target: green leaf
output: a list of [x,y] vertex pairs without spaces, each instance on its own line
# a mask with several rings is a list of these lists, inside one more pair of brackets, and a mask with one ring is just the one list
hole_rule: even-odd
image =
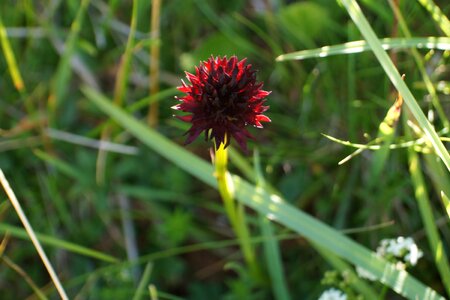
[[[82,255],[100,260],[111,263],[115,263],[119,262],[119,259],[101,252],[94,250],[63,240],[50,236],[42,234],[37,233],[36,235],[39,240],[42,244],[56,247],[60,249],[65,249],[68,251]],[[29,237],[25,230],[5,223],[0,223],[0,233],[8,233],[15,237],[22,239],[29,240]]]

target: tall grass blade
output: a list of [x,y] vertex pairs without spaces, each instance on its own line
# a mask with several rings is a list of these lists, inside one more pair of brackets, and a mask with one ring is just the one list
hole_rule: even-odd
[[14,192],[11,188],[2,170],[0,168],[0,181],[2,186],[21,221],[26,231],[38,253],[52,280],[60,296],[64,300],[68,300],[67,295],[56,273],[38,239],[35,233],[33,228],[29,222],[24,212],[20,203],[16,197]]
[[[353,264],[360,266],[377,276],[381,282],[389,286],[398,293],[411,299],[444,299],[431,288],[426,286],[403,270],[398,270],[395,266],[378,257],[371,251],[345,236],[341,233],[289,204],[280,197],[270,193],[261,188],[256,187],[243,180],[239,176],[231,175],[235,188],[235,196],[239,201],[262,214],[268,216],[273,220],[302,235],[312,242],[347,260]],[[159,154],[190,174],[217,189],[217,183],[213,174],[214,170],[211,165],[184,149],[132,117],[122,109],[113,105],[110,100],[94,90],[85,87],[81,89],[87,97],[105,113],[112,118],[142,142]]]
[[[325,46],[320,48],[298,51],[281,55],[276,58],[277,61],[302,60],[312,58],[321,58],[336,55],[342,55],[360,53],[371,50],[371,48],[367,41],[363,40],[359,40],[337,45]],[[442,37],[417,37],[413,38],[385,38],[378,40],[384,50],[403,49],[415,48],[422,49],[450,50],[450,38]]]
[[[159,93],[159,77],[160,51],[161,43],[159,42],[160,34],[160,22],[161,4],[162,0],[153,0],[151,8],[151,38],[157,40],[157,42],[151,44],[150,49],[150,63],[149,68],[150,80],[149,84],[150,90],[150,97]],[[150,105],[148,115],[148,123],[151,127],[157,125],[159,116],[159,102],[152,102]]]

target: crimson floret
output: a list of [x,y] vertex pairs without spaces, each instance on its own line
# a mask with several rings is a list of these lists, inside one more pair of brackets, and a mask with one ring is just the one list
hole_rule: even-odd
[[191,143],[204,131],[206,140],[214,139],[217,147],[224,142],[226,147],[231,143],[231,138],[235,139],[243,150],[247,151],[246,140],[253,137],[245,127],[249,125],[259,128],[263,127],[261,122],[271,122],[269,118],[263,114],[269,107],[264,105],[265,99],[271,92],[262,90],[263,82],[256,82],[256,71],[252,69],[251,64],[247,64],[245,59],[238,61],[237,57],[233,56],[229,59],[219,56],[200,63],[194,74],[186,72],[186,76],[190,84],[183,82],[178,89],[187,95],[175,98],[182,102],[171,108],[192,114],[176,117],[181,120],[192,124],[191,128],[185,133],[188,134],[185,144]]

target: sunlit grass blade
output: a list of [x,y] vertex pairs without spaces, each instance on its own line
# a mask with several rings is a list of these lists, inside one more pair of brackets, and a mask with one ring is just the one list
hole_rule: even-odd
[[447,36],[450,37],[450,22],[446,15],[442,12],[440,8],[431,0],[418,0],[418,1],[422,6],[426,8],[436,23]]
[[152,300],[158,300],[158,291],[155,285],[154,284],[150,284],[152,285],[149,285],[148,290],[149,290],[150,298]]
[[[80,245],[56,238],[52,236],[36,233],[38,239],[42,244],[62,249],[78,254],[88,257],[103,261],[110,263],[116,263],[120,261],[120,260],[110,255],[94,250],[81,246]],[[8,233],[12,236],[20,239],[29,240],[27,233],[23,229],[4,223],[0,223],[0,233]]]
[[8,256],[4,255],[3,254],[0,258],[0,259],[4,264],[14,271],[21,277],[24,279],[34,292],[37,298],[41,300],[44,300],[48,299],[40,288],[22,268],[11,260]]
[[19,92],[24,92],[25,87],[19,68],[16,61],[15,55],[8,38],[7,32],[2,20],[1,15],[0,16],[0,41],[3,52],[3,54],[5,57],[12,80],[15,87]]
[[[232,175],[235,191],[235,197],[242,203],[262,214],[281,224],[303,236],[312,242],[347,260],[353,264],[358,265],[377,276],[381,282],[389,286],[398,293],[411,299],[444,299],[431,288],[426,286],[403,270],[398,270],[395,266],[378,257],[371,251],[350,239],[341,233],[291,205],[280,197],[270,193],[261,188],[256,187],[243,180],[239,176]],[[217,189],[217,182],[213,174],[213,166],[184,149],[132,117],[122,109],[113,105],[111,101],[94,90],[85,87],[81,89],[87,97],[105,113],[112,118],[142,142],[160,155],[205,183]]]
[[426,117],[409,89],[402,79],[398,71],[383,48],[380,42],[372,28],[362,12],[361,9],[355,0],[341,0],[355,24],[359,29],[383,68],[386,74],[390,79],[393,84],[402,96],[406,104],[429,140],[438,156],[442,159],[442,160],[450,172],[450,155],[445,147],[440,140],[435,130]]
[[[313,58],[320,58],[329,56],[359,53],[372,50],[370,46],[365,40],[359,40],[337,45],[325,46],[317,49],[313,49],[298,51],[281,55],[276,58],[277,61],[298,60]],[[413,38],[385,38],[378,40],[384,50],[401,49],[415,48],[424,49],[450,50],[450,38],[442,37],[417,37]]]
[[[160,55],[161,43],[157,42],[158,43],[152,43],[150,47],[150,55],[149,74],[150,74],[149,81],[149,91],[151,96],[159,93],[160,69]],[[151,7],[151,14],[150,23],[151,37],[159,41],[160,37],[161,1],[162,0],[153,0]],[[159,114],[159,102],[152,102],[149,107],[148,116],[148,125],[154,126],[158,124]]]

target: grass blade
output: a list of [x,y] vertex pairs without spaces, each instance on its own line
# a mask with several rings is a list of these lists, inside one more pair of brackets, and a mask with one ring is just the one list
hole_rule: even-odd
[[64,300],[68,300],[67,295],[56,273],[38,239],[22,208],[20,203],[16,197],[7,180],[2,170],[0,168],[0,179],[2,186],[16,211],[26,231],[38,253],[52,280],[60,296]]
[[441,196],[443,203],[444,206],[448,216],[449,216],[450,219],[450,200],[446,194],[442,191],[441,192]]
[[[298,51],[281,55],[276,58],[277,61],[300,60],[312,58],[320,58],[329,56],[359,53],[371,50],[369,43],[364,40],[359,40],[337,45],[325,46],[320,48]],[[417,48],[425,49],[450,50],[450,38],[442,37],[419,37],[415,38],[385,38],[378,40],[384,50]]]
[[150,278],[151,273],[153,266],[152,262],[148,263],[145,269],[138,286],[135,295],[133,296],[133,300],[140,300],[144,294],[145,288],[146,288]]
[[14,55],[14,52],[9,41],[6,29],[3,24],[2,19],[0,15],[0,41],[2,48],[8,67],[12,80],[16,89],[20,92],[24,92],[25,86],[19,69]]
[[41,300],[46,300],[48,299],[38,286],[24,270],[19,266],[13,262],[10,258],[3,254],[0,258],[1,261],[20,276],[24,279],[34,292],[35,293],[37,298]]
[[[114,88],[114,104],[121,106],[127,93],[128,81],[130,73],[133,50],[135,43],[135,37],[138,20],[138,14],[139,0],[134,0],[133,3],[130,30],[127,41],[125,51],[121,58],[117,75]],[[107,152],[101,147],[98,152],[96,164],[96,180],[98,184],[103,185],[105,180],[105,176],[107,164]],[[101,138],[102,142],[106,142],[110,139],[113,132],[113,124],[108,124],[102,129]]]
[[[243,180],[238,176],[233,175],[232,179],[235,187],[235,197],[242,203],[264,215],[269,216],[275,221],[300,234],[312,242],[347,260],[353,264],[360,266],[377,276],[381,282],[389,286],[398,293],[411,299],[444,299],[439,294],[416,279],[403,270],[399,270],[393,265],[378,257],[371,251],[345,236],[341,233],[289,204],[280,197],[270,193],[261,188],[256,187]],[[84,87],[82,90],[86,96],[104,112],[112,118],[142,142],[159,154],[189,173],[211,186],[217,189],[217,183],[213,174],[214,170],[212,165],[197,157],[132,117],[122,109],[113,105],[110,100],[92,89]]]
[[[149,68],[150,80],[149,84],[150,90],[150,97],[159,93],[159,83],[160,77],[159,73],[160,55],[160,51],[161,43],[159,42],[160,36],[160,22],[161,4],[161,0],[153,0],[151,10],[151,26],[150,24],[151,32],[151,37],[157,41],[156,43],[152,43],[150,47],[150,64]],[[156,126],[158,121],[159,113],[159,102],[152,102],[150,105],[148,115],[148,124],[151,126]]]
[[[51,246],[66,250],[71,252],[89,257],[103,261],[111,263],[115,263],[119,262],[119,259],[104,253],[94,250],[63,240],[56,238],[52,236],[36,233],[38,239],[42,244]],[[3,223],[0,223],[0,233],[9,233],[10,235],[21,239],[28,240],[29,238],[27,234],[23,229]]]
[[[71,26],[71,30],[67,39],[62,56],[57,68],[54,79],[53,92],[53,102],[50,103],[50,111],[55,114],[57,106],[61,104],[67,92],[67,87],[70,86],[69,83],[71,72],[71,60],[72,56],[75,51],[75,47],[80,33],[85,13],[90,2],[90,0],[82,0],[79,7],[77,14]],[[50,116],[54,117],[52,113]]]

